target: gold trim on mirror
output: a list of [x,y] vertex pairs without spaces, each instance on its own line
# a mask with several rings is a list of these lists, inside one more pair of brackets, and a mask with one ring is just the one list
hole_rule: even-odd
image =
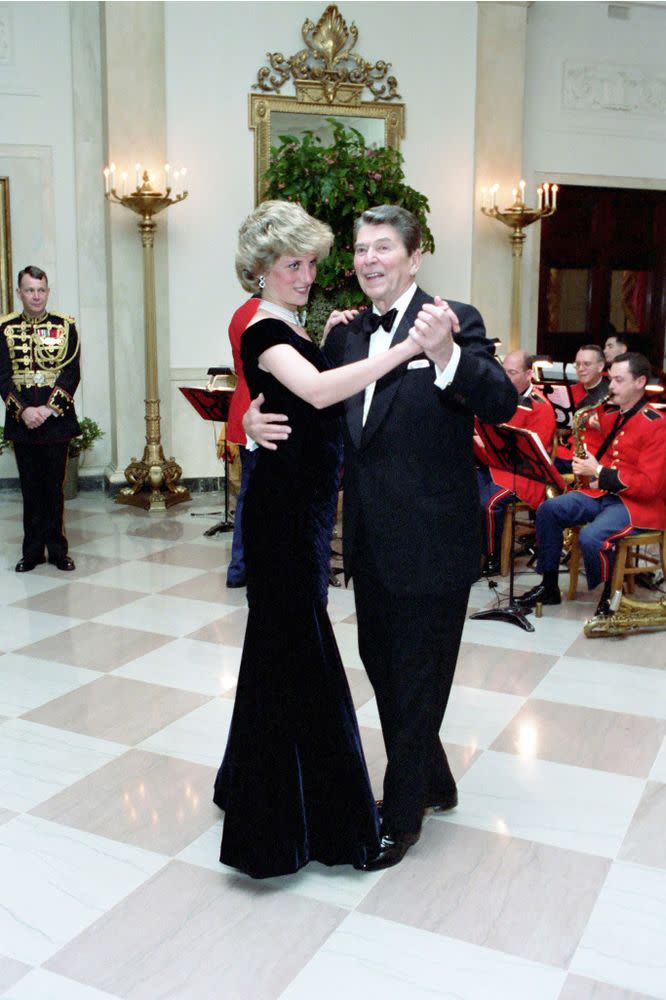
[[12,312],[13,300],[13,286],[10,213],[9,177],[0,177],[0,316]]
[[286,59],[282,53],[267,53],[270,65],[259,69],[254,90],[279,93],[283,84],[292,77],[296,85],[307,80],[316,86],[318,94],[313,100],[330,104],[343,103],[338,94],[339,89],[346,84],[358,85],[360,91],[366,85],[376,101],[389,101],[400,98],[395,77],[387,75],[391,64],[381,60],[371,63],[353,51],[358,39],[358,30],[354,22],[348,27],[336,5],[328,5],[316,25],[307,18],[300,31],[307,47]]
[[249,125],[255,132],[255,202],[261,201],[263,192],[262,179],[270,164],[270,145],[278,145],[277,134],[272,141],[272,115],[282,112],[292,115],[314,115],[323,118],[361,118],[375,120],[382,124],[383,134],[380,145],[400,149],[400,139],[404,136],[405,108],[404,104],[389,105],[372,102],[326,104],[314,102],[305,102],[297,97],[274,97],[251,93],[249,97]]
[[[262,92],[249,95],[249,127],[255,131],[255,202],[261,201],[264,187],[263,178],[269,167],[271,146],[278,145],[278,134],[301,134],[306,130],[318,131],[327,118],[344,119],[364,119],[368,120],[366,130],[358,120],[356,127],[365,134],[368,145],[386,146],[398,149],[405,132],[405,104],[389,103],[400,97],[395,77],[387,76],[391,64],[381,60],[372,64],[353,51],[358,39],[358,30],[353,22],[349,29],[336,5],[329,5],[315,26],[308,18],[303,24],[301,32],[307,48],[286,59],[281,53],[267,53],[270,65],[260,68],[254,89]],[[296,96],[279,95],[280,87],[293,77]],[[305,119],[302,128],[293,123],[293,115],[310,115],[312,120]],[[284,126],[273,121],[273,115],[282,114],[289,116]],[[375,100],[362,102],[361,97],[366,86]],[[377,127],[371,130],[370,121],[377,121]],[[270,90],[278,96],[270,96]]]

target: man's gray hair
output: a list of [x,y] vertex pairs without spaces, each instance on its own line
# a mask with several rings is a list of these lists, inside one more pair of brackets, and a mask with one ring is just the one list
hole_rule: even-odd
[[382,205],[365,210],[354,224],[354,242],[362,225],[389,225],[397,231],[409,256],[421,247],[422,239],[421,228],[417,218],[411,212],[397,205]]

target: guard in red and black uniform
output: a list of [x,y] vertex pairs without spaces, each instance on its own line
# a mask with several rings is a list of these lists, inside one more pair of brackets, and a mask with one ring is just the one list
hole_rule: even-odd
[[647,402],[644,392],[650,373],[649,363],[643,355],[628,351],[613,363],[610,370],[609,405],[600,408],[590,421],[585,437],[587,457],[573,459],[574,475],[588,478],[589,485],[544,502],[537,512],[538,569],[543,575],[543,581],[518,599],[523,606],[532,608],[536,603],[559,604],[558,571],[564,528],[584,524],[579,536],[589,589],[594,589],[602,580],[606,582],[597,613],[607,612],[614,541],[641,529],[666,530],[666,416]]
[[79,337],[73,318],[64,314],[46,311],[49,289],[46,273],[34,266],[28,266],[19,273],[17,293],[24,310],[0,317],[0,391],[6,407],[4,434],[6,440],[13,442],[22,490],[24,523],[23,556],[15,567],[17,572],[26,572],[43,563],[47,551],[49,561],[62,570],[75,570],[74,562],[68,555],[68,544],[63,529],[63,488],[69,440],[81,433],[72,399],[80,379],[80,348]]
[[[545,485],[522,476],[515,476],[509,471],[489,466],[485,451],[475,437],[475,455],[480,463],[477,472],[481,506],[483,550],[486,555],[485,576],[496,575],[500,570],[499,550],[506,508],[517,497],[535,510],[545,498]],[[509,426],[525,428],[537,433],[546,451],[550,454],[556,429],[556,420],[553,408],[532,384],[532,368],[529,355],[524,351],[513,351],[505,357],[502,365],[507,375],[519,393],[518,407],[512,418],[507,422]]]

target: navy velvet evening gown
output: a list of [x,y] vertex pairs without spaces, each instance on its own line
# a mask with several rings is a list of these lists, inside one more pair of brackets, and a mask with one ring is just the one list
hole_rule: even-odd
[[241,345],[243,366],[252,397],[264,392],[264,411],[287,414],[292,434],[273,451],[261,449],[246,495],[243,514],[249,612],[232,721],[225,755],[216,779],[214,801],[225,813],[220,860],[257,878],[293,873],[313,859],[326,864],[361,864],[378,849],[376,810],[361,746],[354,707],[327,611],[330,541],[334,522],[341,451],[340,406],[317,411],[258,368],[258,356],[271,345],[288,343],[321,371],[328,366],[317,345],[298,336],[280,320],[266,319],[246,328]]

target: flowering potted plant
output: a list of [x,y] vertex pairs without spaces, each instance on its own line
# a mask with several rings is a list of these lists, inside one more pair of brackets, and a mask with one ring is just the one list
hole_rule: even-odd
[[364,210],[379,204],[397,204],[412,212],[419,220],[423,234],[423,250],[433,252],[434,240],[427,223],[428,199],[405,183],[402,156],[397,149],[368,147],[360,131],[328,118],[334,137],[332,145],[326,147],[320,138],[307,131],[301,138],[290,135],[279,136],[280,145],[271,149],[271,165],[264,175],[264,197],[297,201],[315,218],[330,225],[335,235],[335,242],[328,257],[319,265],[316,283],[310,295],[307,326],[310,334],[319,335],[332,308],[356,307],[366,301],[353,271],[353,222]]
[[78,494],[78,474],[81,455],[91,448],[95,442],[105,434],[96,422],[90,418],[84,417],[78,421],[81,431],[80,435],[70,440],[68,446],[68,459],[64,487],[64,499],[74,499]]

